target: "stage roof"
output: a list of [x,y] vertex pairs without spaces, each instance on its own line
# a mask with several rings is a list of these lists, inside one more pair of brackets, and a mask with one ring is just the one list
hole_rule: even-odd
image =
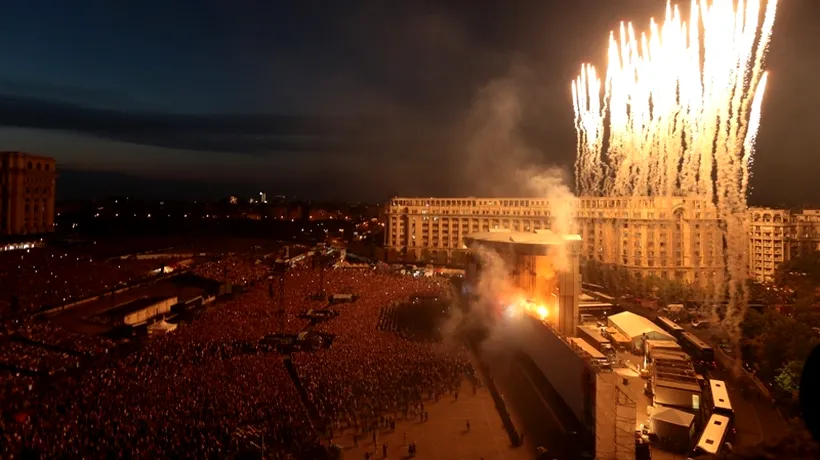
[[472,247],[485,245],[498,248],[505,247],[515,248],[516,251],[529,252],[543,252],[547,250],[549,246],[563,245],[581,241],[580,235],[559,235],[554,233],[549,230],[537,230],[534,232],[525,232],[505,230],[493,230],[486,232],[477,232],[468,234],[465,238],[465,243],[468,247]]

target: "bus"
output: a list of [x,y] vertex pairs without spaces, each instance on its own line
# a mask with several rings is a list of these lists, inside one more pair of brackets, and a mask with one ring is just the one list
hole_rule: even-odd
[[657,317],[655,322],[665,331],[669,333],[674,337],[680,341],[681,336],[685,331],[685,329],[673,321],[668,318],[663,316]]
[[703,431],[699,437],[697,443],[688,457],[695,458],[702,456],[713,456],[717,455],[729,440],[731,421],[728,417],[714,413],[709,419]]
[[707,397],[705,406],[710,410],[710,415],[716,413],[731,418],[734,416],[734,412],[726,386],[725,381],[714,379],[709,379],[709,390],[707,393]]
[[691,356],[695,368],[700,372],[707,370],[712,370],[716,369],[716,365],[715,356],[713,348],[701,340],[693,334],[689,332],[682,332],[680,338],[680,344],[684,351]]
[[[712,308],[717,312],[719,318],[722,320],[725,318],[729,303],[728,301],[722,301],[717,303],[712,304]],[[767,305],[759,301],[753,301],[755,300],[747,302],[747,309],[755,310],[761,314],[767,307]]]

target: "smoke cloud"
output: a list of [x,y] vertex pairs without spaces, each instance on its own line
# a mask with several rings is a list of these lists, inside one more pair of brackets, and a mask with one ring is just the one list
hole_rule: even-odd
[[[532,141],[528,123],[541,102],[538,97],[542,90],[534,73],[520,62],[514,62],[506,76],[492,80],[477,91],[469,110],[455,132],[453,141],[464,153],[461,161],[464,178],[473,184],[463,184],[464,189],[476,190],[484,196],[495,197],[525,197],[545,199],[550,201],[550,230],[559,235],[571,234],[575,231],[574,216],[577,205],[577,199],[570,188],[571,178],[567,170],[555,166],[545,165],[545,153]],[[481,265],[481,270],[472,288],[473,300],[467,315],[456,314],[442,330],[453,331],[461,324],[472,326],[478,323],[491,326],[483,346],[487,352],[496,348],[506,340],[503,327],[495,319],[499,308],[505,308],[504,302],[514,304],[525,300],[521,291],[511,283],[511,269],[499,254],[487,248],[473,249],[474,255]],[[555,270],[569,269],[569,258],[563,246],[557,246],[554,255]]]
[[[549,200],[550,206],[550,230],[557,235],[569,235],[577,232],[574,218],[578,205],[578,199],[572,192],[568,184],[568,174],[563,170],[556,168],[549,168],[542,171],[536,171],[529,169],[519,172],[521,179],[532,193],[527,196],[543,197]],[[570,269],[570,261],[567,246],[562,245],[556,247],[554,266],[557,271]]]
[[500,255],[491,249],[484,247],[475,248],[474,255],[479,263],[481,268],[474,285],[473,298],[466,321],[467,327],[473,327],[477,322],[488,327],[488,333],[481,345],[484,352],[504,349],[504,335],[503,322],[496,321],[498,310],[507,307],[501,302],[515,302],[518,295],[517,289],[510,281],[510,269]]

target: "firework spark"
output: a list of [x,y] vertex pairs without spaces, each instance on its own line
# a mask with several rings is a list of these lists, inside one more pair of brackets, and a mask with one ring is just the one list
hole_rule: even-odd
[[775,19],[777,0],[768,0],[763,10],[761,0],[693,0],[687,21],[676,6],[668,2],[663,22],[651,20],[647,32],[637,34],[631,23],[622,24],[618,33],[610,33],[608,48],[608,64],[602,96],[601,81],[592,65],[585,64],[572,86],[577,136],[576,180],[579,194],[599,196],[704,196],[715,204],[726,244],[724,254],[730,303],[738,307],[727,315],[727,321],[735,328],[745,313],[744,284],[746,265],[746,196],[749,185],[749,174],[767,77],[763,64]]

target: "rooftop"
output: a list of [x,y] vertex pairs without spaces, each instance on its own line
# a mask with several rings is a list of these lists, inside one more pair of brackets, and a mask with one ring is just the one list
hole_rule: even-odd
[[515,247],[520,250],[531,251],[543,251],[545,247],[550,246],[562,245],[573,242],[581,241],[580,235],[559,235],[549,230],[538,230],[531,232],[512,231],[504,229],[499,229],[486,232],[477,232],[469,234],[465,237],[465,244],[469,247],[481,245]]
[[646,333],[654,333],[656,337],[659,336],[666,337],[670,340],[675,340],[672,336],[648,319],[644,317],[628,311],[609,316],[609,321],[631,338],[639,337]]
[[104,312],[103,315],[113,317],[122,317],[149,307],[156,304],[172,298],[173,297],[154,296],[156,297],[145,297],[128,302],[117,306]]
[[659,348],[661,349],[655,349],[650,352],[650,357],[654,360],[677,361],[689,362],[689,356],[685,352],[668,349]]
[[662,407],[655,410],[650,418],[661,420],[673,424],[686,427],[690,427],[694,420],[694,415],[689,413],[672,408]]

